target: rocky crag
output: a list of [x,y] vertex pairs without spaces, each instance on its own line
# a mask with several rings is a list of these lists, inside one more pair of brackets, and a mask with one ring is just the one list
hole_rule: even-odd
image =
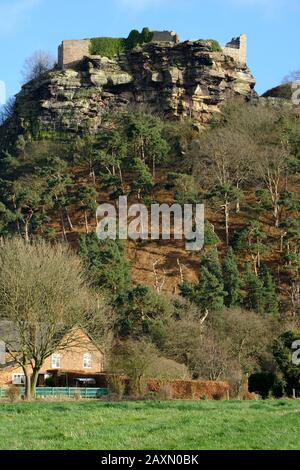
[[151,106],[155,111],[162,113],[168,118],[173,119],[188,117],[200,124],[206,123],[225,101],[235,96],[242,96],[248,100],[256,96],[254,89],[255,81],[246,65],[225,54],[221,48],[216,47],[215,41],[200,40],[183,42],[178,44],[164,43],[150,43],[136,48],[130,52],[118,55],[113,59],[97,56],[86,56],[75,66],[66,70],[52,70],[38,80],[25,84],[16,98],[15,112],[9,127],[17,133],[27,136],[50,132],[87,132],[95,133],[100,129],[105,115],[110,112],[117,111],[128,105],[140,103]]

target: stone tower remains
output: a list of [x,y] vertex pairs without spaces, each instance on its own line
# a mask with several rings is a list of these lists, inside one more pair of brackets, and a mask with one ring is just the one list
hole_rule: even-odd
[[227,43],[223,49],[224,54],[231,57],[236,61],[244,65],[247,63],[247,38],[246,34],[242,34],[242,35],[236,38],[234,38],[228,43]]

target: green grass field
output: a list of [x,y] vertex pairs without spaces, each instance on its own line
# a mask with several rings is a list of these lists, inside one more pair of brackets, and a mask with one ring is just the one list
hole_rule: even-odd
[[46,450],[63,449],[129,450],[150,449],[157,450],[248,449],[300,449],[300,401],[283,401],[247,402],[214,402],[210,401],[190,402],[138,402],[106,403],[97,401],[5,404],[0,403],[0,449],[6,449]]

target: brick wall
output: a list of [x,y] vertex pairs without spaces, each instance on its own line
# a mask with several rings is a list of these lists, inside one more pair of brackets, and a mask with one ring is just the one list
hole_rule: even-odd
[[90,40],[64,40],[58,49],[58,64],[61,69],[67,68],[72,66],[81,60],[84,56],[89,55]]
[[[67,350],[63,351],[58,351],[57,354],[60,354],[60,370],[67,371],[90,374],[96,374],[104,371],[104,356],[95,346],[85,333],[79,331],[76,335],[76,346],[71,347]],[[12,384],[12,374],[23,374],[22,368],[18,366],[14,366],[3,369],[0,369],[0,386],[6,386]],[[49,356],[44,363],[40,373],[43,374],[52,370],[52,356]],[[84,353],[89,353],[91,356],[91,368],[84,368],[83,363],[83,357]]]

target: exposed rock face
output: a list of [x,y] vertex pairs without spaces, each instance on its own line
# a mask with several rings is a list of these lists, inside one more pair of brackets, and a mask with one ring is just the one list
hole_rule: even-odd
[[145,103],[172,119],[187,116],[200,123],[207,122],[225,100],[237,95],[243,95],[247,100],[257,95],[254,91],[255,81],[246,65],[236,62],[233,58],[226,56],[221,52],[214,52],[211,41],[189,41],[177,44],[150,43],[112,60],[98,56],[88,56],[74,69],[49,72],[43,79],[26,84],[17,97],[16,106],[15,125],[24,132],[31,131],[34,126],[45,131],[57,130],[79,132],[87,129],[91,132],[97,132],[101,126],[102,118],[106,113],[118,110],[131,103]]

